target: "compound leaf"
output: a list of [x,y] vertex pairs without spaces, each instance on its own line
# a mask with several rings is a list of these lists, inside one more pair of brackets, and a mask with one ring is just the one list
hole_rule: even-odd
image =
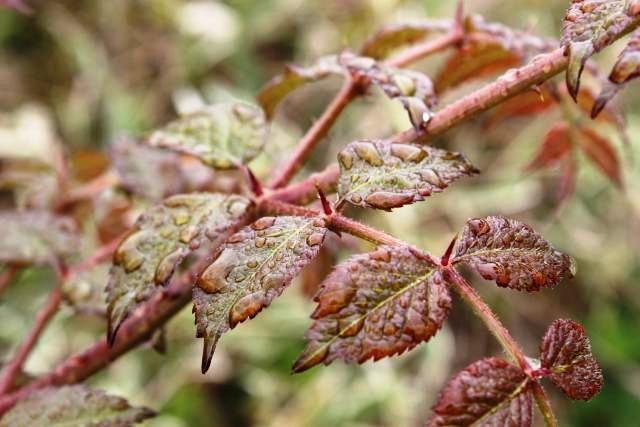
[[148,145],[170,149],[197,157],[204,163],[216,169],[233,169],[253,159],[260,151],[265,143],[267,132],[267,127],[263,111],[259,107],[243,102],[228,102],[211,105],[200,111],[186,115],[151,133],[146,140]]
[[621,173],[621,165],[615,150],[608,141],[591,128],[581,127],[580,132],[581,137],[579,140],[581,149],[594,165],[617,186],[621,188],[623,184]]
[[152,410],[142,407],[132,407],[125,399],[107,394],[103,391],[91,389],[83,385],[72,385],[74,386],[51,387],[39,390],[18,401],[15,406],[6,413],[0,421],[0,427],[28,426],[33,427],[76,426],[129,427],[156,415]]
[[556,250],[529,226],[518,221],[498,216],[482,217],[468,220],[455,247],[453,263],[464,262],[471,266],[485,279],[494,280],[500,286],[518,290],[535,291],[555,285],[566,277],[573,277],[575,270],[574,260],[569,256]]
[[348,363],[362,363],[371,358],[376,360],[404,352],[431,338],[441,326],[450,311],[451,301],[448,290],[436,265],[426,257],[420,256],[408,247],[381,247],[372,253],[356,255],[341,265],[324,281],[316,298],[318,305],[312,316],[314,320],[306,335],[308,345],[292,367],[294,372],[304,371],[322,362],[327,365],[336,359],[342,359]]
[[461,177],[474,175],[478,172],[463,155],[424,145],[402,144],[393,144],[388,142],[363,140],[350,143],[338,156],[341,172],[338,188],[339,196],[357,206],[387,209],[398,207],[421,200],[433,193],[441,192],[451,183]]
[[250,202],[246,198],[239,196],[208,193],[193,193],[173,196],[150,208],[139,217],[131,233],[121,242],[114,255],[114,261],[107,289],[108,317],[109,321],[108,334],[109,342],[112,343],[118,328],[129,312],[141,302],[147,299],[170,279],[176,267],[188,254],[197,249],[207,238],[213,241],[224,231],[233,227],[244,214]]
[[419,41],[432,34],[445,32],[450,30],[451,26],[451,22],[441,21],[423,21],[419,22],[395,24],[388,25],[382,28],[378,31],[365,42],[361,51],[361,55],[377,59],[384,59],[393,51],[399,48],[406,47]]
[[579,90],[580,78],[585,64],[588,58],[613,42],[620,36],[633,29],[640,21],[640,3],[635,0],[573,0],[565,15],[563,23],[561,44],[565,49],[569,59],[566,77],[566,83],[570,94],[575,101]]
[[591,352],[591,346],[582,326],[570,320],[558,319],[552,323],[542,340],[540,347],[541,357],[541,366],[551,371],[550,378],[569,397],[576,400],[589,400],[599,392],[603,384],[603,378],[601,370]]
[[202,365],[203,373],[208,370],[217,342],[224,333],[238,324],[255,316],[276,298],[301,270],[315,257],[323,242],[327,231],[325,221],[320,218],[282,216],[261,218],[248,227],[244,228],[227,240],[217,258],[201,272],[193,291],[193,296],[197,327],[197,336],[204,338]]
[[494,357],[480,360],[468,366],[452,378],[441,393],[438,400],[432,409],[433,413],[427,423],[427,427],[462,426],[511,426],[526,427],[532,425],[532,396],[527,375],[520,369],[499,358]]

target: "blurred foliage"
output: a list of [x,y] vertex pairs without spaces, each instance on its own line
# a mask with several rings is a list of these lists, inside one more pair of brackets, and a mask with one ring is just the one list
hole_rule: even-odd
[[[53,1],[28,0],[35,13],[27,16],[0,8],[0,153],[9,147],[17,158],[47,142],[59,143],[71,160],[71,175],[82,183],[105,170],[106,153],[120,134],[139,136],[202,104],[234,98],[252,100],[260,87],[288,63],[309,64],[318,56],[357,47],[382,24],[429,17],[450,18],[456,3],[433,0],[229,0],[224,2],[168,0]],[[640,304],[640,170],[636,159],[640,159],[640,98],[633,96],[634,86],[616,100],[626,112],[631,147],[625,153],[614,130],[609,135],[623,160],[625,189],[618,190],[581,157],[576,193],[559,209],[553,197],[557,169],[534,174],[524,173],[551,121],[545,118],[512,120],[485,130],[478,119],[449,132],[434,144],[466,154],[483,174],[423,203],[384,213],[349,208],[347,213],[439,254],[468,217],[495,214],[511,215],[531,224],[558,248],[573,255],[578,261],[578,277],[554,289],[531,295],[496,288],[473,277],[479,290],[530,355],[535,354],[540,337],[554,318],[571,318],[584,324],[605,374],[604,390],[590,403],[572,402],[552,392],[553,405],[565,426],[635,426],[640,405],[640,344],[637,333]],[[129,399],[134,404],[152,407],[161,414],[147,426],[419,426],[449,374],[479,358],[501,353],[493,339],[457,299],[446,327],[429,343],[404,356],[358,367],[337,363],[292,376],[289,366],[304,346],[303,336],[312,307],[308,289],[318,278],[306,276],[311,285],[299,281],[257,319],[229,333],[221,342],[207,376],[199,374],[201,341],[195,340],[190,308],[184,310],[167,325],[168,354],[161,356],[146,348],[131,352],[91,379],[89,383]],[[321,169],[350,140],[388,135],[411,126],[401,107],[377,92],[351,104],[304,171]],[[336,91],[340,79],[330,79],[294,93],[277,112],[265,152],[251,164],[257,176],[264,177],[281,161]],[[0,355],[6,360],[25,333],[55,279],[49,268],[24,269],[0,298]],[[47,371],[70,353],[85,348],[105,332],[104,320],[65,308],[46,332],[25,368],[33,376]],[[498,0],[466,1],[467,10],[508,25],[556,38],[568,0],[525,0],[517,2],[517,11]],[[89,223],[115,222],[119,231],[136,217],[121,219],[107,204]],[[368,245],[345,238],[336,256],[341,260],[354,252],[369,249]],[[103,234],[115,237],[119,232],[102,228],[80,245],[86,258]],[[439,54],[415,67],[434,76],[445,56]],[[618,44],[595,57],[598,63],[610,67],[622,45]],[[215,173],[215,185],[225,189],[237,185],[237,175]],[[38,201],[27,192],[22,202],[39,206],[56,190],[54,182]],[[466,87],[446,95],[440,102],[446,104],[471,88]],[[55,154],[45,154],[43,160],[55,169]]]

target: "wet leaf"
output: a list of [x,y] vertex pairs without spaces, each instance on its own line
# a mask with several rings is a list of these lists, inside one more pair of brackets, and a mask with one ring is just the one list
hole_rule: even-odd
[[249,204],[248,200],[241,196],[206,193],[193,193],[173,196],[150,208],[141,215],[130,234],[122,241],[114,255],[114,264],[110,272],[110,278],[107,288],[108,315],[109,321],[108,336],[111,344],[120,325],[127,315],[132,310],[141,302],[147,299],[170,279],[175,269],[188,254],[197,249],[207,239],[212,241],[218,238],[220,233],[232,227],[244,214]]
[[193,292],[194,308],[197,326],[197,336],[205,338],[202,361],[202,371],[206,372],[210,364],[217,342],[224,333],[238,324],[255,316],[275,299],[293,279],[316,255],[324,240],[327,228],[324,219],[299,217],[283,216],[279,217],[263,217],[229,238],[226,242],[217,258],[200,274]]
[[494,280],[500,286],[518,290],[537,291],[542,288],[554,286],[566,277],[571,278],[576,272],[573,258],[556,250],[529,226],[518,221],[498,216],[469,219],[456,244],[453,263],[465,262],[472,267],[486,280]]
[[108,282],[110,265],[107,263],[99,264],[88,270],[73,275],[62,283],[62,298],[76,311],[80,313],[104,317],[106,315],[105,288],[105,284]]
[[520,369],[499,358],[494,357],[480,360],[468,366],[452,378],[441,393],[438,400],[432,409],[433,413],[427,423],[427,427],[452,426],[510,426],[527,427],[532,425],[532,394],[529,388],[529,381],[527,375]]
[[206,164],[217,169],[233,169],[253,159],[261,150],[266,140],[267,128],[264,114],[259,107],[242,102],[230,102],[211,105],[199,111],[186,115],[151,133],[146,141],[149,145],[169,149],[197,157]]
[[70,218],[54,215],[47,211],[1,211],[0,216],[0,262],[20,264],[41,264],[54,263],[56,257],[75,254],[78,249],[77,229],[74,222]]
[[89,388],[83,385],[72,385],[74,386],[51,387],[39,390],[18,401],[14,407],[8,411],[0,421],[0,427],[6,427],[27,426],[32,427],[75,426],[126,427],[134,425],[154,416],[155,414],[152,410],[142,407],[132,407],[125,399],[107,394],[103,391]]
[[443,191],[448,185],[461,177],[474,175],[478,172],[463,155],[424,145],[402,144],[393,144],[383,141],[372,141],[364,140],[351,143],[338,155],[341,172],[338,191],[342,198],[357,206],[389,209],[420,201],[432,194]]
[[337,359],[342,359],[348,363],[362,363],[372,358],[375,360],[402,353],[431,338],[442,325],[450,310],[451,300],[446,286],[435,264],[416,254],[408,247],[381,247],[371,253],[357,255],[337,267],[331,275],[325,279],[316,298],[318,305],[312,316],[313,323],[305,335],[308,341],[307,346],[293,366],[293,372],[301,372],[321,363],[328,364]]
[[540,347],[541,354],[540,358],[542,367],[551,370],[550,378],[566,395],[575,400],[589,400],[599,392],[603,384],[603,378],[601,370],[591,352],[591,346],[582,326],[570,320],[557,319],[550,327],[543,338]]
[[580,131],[581,138],[579,140],[581,149],[594,165],[617,186],[621,188],[623,185],[621,173],[621,165],[615,150],[607,140],[592,129],[582,127]]
[[363,46],[361,52],[362,55],[376,59],[383,59],[396,49],[403,48],[420,41],[430,35],[449,31],[451,26],[451,22],[439,21],[423,21],[419,22],[395,24],[388,25],[382,28],[366,41]]
[[640,21],[640,3],[636,0],[573,0],[565,15],[563,23],[561,45],[566,49],[566,53],[569,57],[569,63],[566,76],[566,83],[570,94],[575,101],[579,90],[580,79],[584,66],[588,58],[610,44],[618,37],[634,29]]
[[543,142],[540,146],[536,155],[532,161],[527,165],[526,170],[532,171],[548,167],[558,162],[570,154],[572,146],[571,132],[568,125],[564,122],[558,122],[546,133]]

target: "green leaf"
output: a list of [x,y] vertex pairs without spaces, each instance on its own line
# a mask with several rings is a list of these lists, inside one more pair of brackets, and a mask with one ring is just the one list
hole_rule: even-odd
[[561,45],[566,49],[566,53],[569,57],[569,63],[566,76],[566,82],[570,95],[576,100],[579,89],[582,71],[588,58],[613,42],[620,36],[634,29],[640,22],[640,3],[635,0],[573,0],[564,17],[562,32]]
[[15,406],[6,413],[0,421],[0,427],[54,427],[73,426],[128,427],[141,422],[156,415],[152,410],[142,407],[132,407],[125,399],[107,394],[100,390],[91,389],[83,385],[72,385],[74,386],[51,387],[39,390],[18,401]]
[[485,279],[494,280],[500,286],[518,290],[537,291],[542,288],[554,286],[565,278],[574,276],[576,267],[571,257],[556,250],[529,226],[518,221],[498,216],[469,219],[456,244],[452,263],[464,262],[472,267]]
[[105,283],[108,283],[110,263],[103,263],[97,265],[90,269],[73,275],[63,282],[61,289],[63,299],[76,311],[80,313],[98,316],[102,317],[106,315],[105,288]]
[[245,320],[252,318],[276,298],[300,271],[306,265],[316,256],[326,234],[326,225],[323,219],[284,216],[261,218],[228,239],[216,260],[207,267],[201,274],[194,289],[193,296],[197,327],[197,336],[205,338],[202,361],[202,371],[206,372],[210,364],[217,342],[224,333]]
[[151,133],[146,141],[149,145],[168,149],[195,156],[208,165],[217,169],[233,169],[253,159],[261,150],[266,140],[267,132],[267,127],[264,114],[259,107],[242,102],[230,102],[214,104],[200,111],[186,115]]
[[420,22],[393,24],[383,27],[365,42],[361,51],[361,55],[377,59],[384,59],[392,52],[397,49],[405,47],[420,41],[430,35],[450,31],[451,26],[451,22],[445,21],[422,21]]
[[54,263],[56,257],[75,254],[78,248],[78,241],[75,223],[69,218],[55,215],[47,211],[1,211],[0,219],[0,262],[20,264],[41,264]]
[[450,310],[451,300],[446,286],[436,265],[427,258],[415,253],[410,247],[382,247],[371,253],[357,255],[337,267],[333,273],[325,279],[316,298],[318,305],[312,316],[314,320],[306,335],[308,345],[292,367],[294,372],[304,371],[322,362],[327,365],[338,358],[350,363],[362,363],[371,358],[375,360],[402,353],[431,338],[442,325]]
[[338,155],[341,172],[338,189],[340,197],[357,206],[390,209],[422,200],[433,193],[441,192],[451,183],[461,177],[474,175],[478,172],[463,155],[423,145],[403,144],[394,144],[383,141],[370,141],[364,140],[351,143]]
[[244,214],[250,202],[242,196],[205,193],[194,193],[173,196],[150,208],[140,216],[131,232],[120,244],[114,255],[114,264],[110,272],[110,278],[107,288],[107,296],[109,325],[108,332],[109,343],[113,343],[118,328],[129,312],[141,302],[147,299],[170,279],[176,267],[188,254],[197,249],[208,239],[214,241],[223,232],[233,227]]

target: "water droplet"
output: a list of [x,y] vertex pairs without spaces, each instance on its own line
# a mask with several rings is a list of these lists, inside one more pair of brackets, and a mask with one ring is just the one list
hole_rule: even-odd
[[266,243],[266,239],[262,237],[259,237],[255,239],[255,247],[258,248],[262,248]]
[[370,258],[377,261],[388,262],[390,262],[391,256],[390,252],[384,249],[380,249],[375,251],[370,254]]
[[188,243],[192,241],[199,233],[200,229],[196,226],[188,226],[180,232],[179,240],[183,243]]
[[177,212],[173,217],[175,226],[179,226],[182,225],[188,222],[190,218],[190,215],[186,211],[184,212]]
[[208,293],[213,293],[222,291],[227,286],[226,278],[234,267],[237,260],[235,255],[232,251],[227,249],[222,251],[222,252],[215,261],[206,268],[197,280],[197,286]]
[[251,268],[252,269],[256,268],[258,266],[258,262],[255,260],[249,260],[247,263],[247,267]]
[[239,323],[247,319],[252,318],[260,312],[267,302],[266,298],[263,292],[255,292],[241,298],[234,304],[229,313],[229,324],[232,329]]
[[413,145],[405,144],[393,144],[391,147],[391,154],[405,161],[419,162],[428,156],[428,152],[419,147]]
[[355,204],[357,204],[361,203],[362,199],[362,197],[361,196],[357,194],[354,194],[350,196],[350,201]]
[[354,321],[350,320],[346,321],[341,319],[339,323],[339,337],[348,337],[355,336],[363,328],[364,324],[364,317],[360,317]]
[[409,193],[396,193],[380,191],[373,193],[366,198],[366,202],[370,205],[375,208],[384,209],[388,209],[401,206],[413,202],[413,195]]
[[176,266],[182,259],[186,254],[186,250],[179,249],[164,257],[159,263],[156,269],[154,280],[157,285],[165,285],[173,273]]
[[421,178],[433,186],[439,188],[444,188],[446,185],[435,171],[431,169],[425,169],[420,171]]
[[338,155],[338,160],[343,167],[348,170],[352,168],[353,162],[353,158],[351,154],[346,150],[342,150]]
[[262,281],[262,285],[265,290],[274,289],[278,289],[283,287],[285,283],[285,275],[278,273],[272,273],[265,276]]
[[316,246],[322,244],[322,243],[324,239],[324,233],[319,233],[315,232],[313,233],[307,237],[306,241],[309,246]]
[[254,230],[263,230],[273,225],[276,219],[275,217],[262,217],[253,223],[251,226]]
[[351,144],[352,145],[358,157],[365,161],[373,166],[380,166],[384,163],[374,144],[370,142],[356,142]]

